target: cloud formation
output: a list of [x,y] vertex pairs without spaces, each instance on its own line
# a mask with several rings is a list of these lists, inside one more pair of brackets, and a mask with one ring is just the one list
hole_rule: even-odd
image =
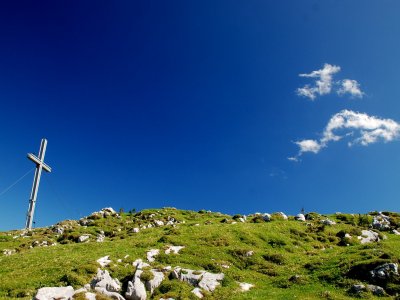
[[315,78],[316,79],[313,85],[308,84],[296,90],[297,94],[304,97],[308,98],[313,101],[319,96],[330,94],[333,88],[339,87],[336,92],[340,95],[350,94],[353,97],[357,97],[361,98],[364,94],[360,88],[360,84],[356,80],[346,79],[339,81],[334,81],[333,76],[341,70],[341,66],[332,65],[325,63],[322,69],[314,71],[308,74],[299,74],[300,77]]
[[347,136],[351,136],[353,138],[348,142],[348,146],[352,146],[356,144],[360,144],[364,146],[381,141],[385,142],[389,142],[399,138],[400,136],[400,124],[391,119],[382,119],[374,116],[370,116],[364,113],[360,113],[349,110],[343,110],[332,116],[324,130],[321,140],[312,140],[308,139],[295,142],[299,147],[300,149],[296,156],[288,158],[290,160],[297,161],[302,154],[307,152],[318,153],[323,148],[327,147],[328,143],[338,141]]
[[347,79],[340,81],[341,86],[338,91],[339,96],[340,95],[343,95],[347,93],[354,97],[363,98],[361,97],[365,94],[361,91],[360,86],[360,84],[355,80]]

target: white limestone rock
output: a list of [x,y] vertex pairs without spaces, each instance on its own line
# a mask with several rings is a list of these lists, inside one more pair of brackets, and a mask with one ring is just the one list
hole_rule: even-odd
[[14,249],[4,249],[3,251],[3,255],[8,256],[12,255],[16,253],[16,250]]
[[336,224],[337,223],[329,219],[324,219],[326,220],[321,220],[321,223],[325,225],[331,226]]
[[173,270],[171,274],[172,278],[178,279],[182,281],[186,282],[196,287],[199,287],[209,292],[213,292],[218,285],[220,285],[219,281],[223,280],[225,274],[221,273],[216,274],[203,271],[197,271],[189,269],[183,269],[178,267]]
[[359,238],[361,244],[364,244],[374,242],[378,242],[380,241],[379,236],[379,234],[371,230],[362,230],[362,235],[357,237]]
[[298,214],[295,216],[295,220],[301,221],[305,222],[306,220],[305,216],[303,215],[305,214],[300,214],[302,213]]
[[[271,221],[271,215],[269,213],[266,213],[262,214],[262,216],[263,220],[267,222]],[[257,213],[256,214],[257,216]]]
[[385,215],[381,213],[379,213],[376,217],[375,215],[373,219],[372,226],[373,228],[381,231],[390,230],[390,217]]
[[247,283],[243,282],[244,283],[239,283],[240,290],[243,292],[249,291],[250,289],[254,287],[254,284]]
[[34,296],[34,300],[48,300],[52,299],[65,300],[72,300],[72,298],[74,294],[74,290],[72,286],[69,286],[65,287],[44,287],[39,289],[35,297]]
[[111,299],[120,300],[125,300],[125,298],[123,296],[116,292],[109,291],[104,288],[100,287],[96,287],[95,290],[95,291],[111,298]]
[[105,238],[105,235],[100,233],[101,234],[98,234],[96,238],[96,242],[104,242]]
[[80,243],[88,241],[90,237],[90,235],[86,234],[85,235],[79,236],[78,241]]
[[85,295],[85,299],[88,300],[96,300],[96,294],[91,292],[86,292]]
[[105,267],[111,263],[111,259],[110,261],[109,256],[105,256],[100,258],[96,261],[100,264],[101,267]]
[[160,220],[155,220],[154,222],[157,227],[159,227],[164,226],[164,222]]
[[214,273],[205,272],[203,275],[203,276],[198,285],[205,290],[209,292],[213,292],[214,291],[216,287],[220,285],[219,281],[222,281],[224,277],[224,274],[222,273],[212,274]]
[[142,272],[141,270],[137,270],[134,275],[133,280],[128,282],[127,292],[126,290],[125,296],[127,300],[146,300],[147,296],[145,286],[141,280],[140,281],[140,276]]
[[398,230],[394,229],[393,228],[392,233],[396,235],[400,235],[400,232]]
[[165,250],[165,254],[169,254],[172,253],[177,254],[184,248],[186,247],[184,246],[170,246]]
[[288,219],[287,215],[282,212],[277,212],[276,214],[280,215],[284,220],[287,220]]
[[155,260],[155,256],[157,256],[159,254],[160,250],[158,249],[152,249],[148,251],[147,254],[147,260],[150,262],[154,262]]
[[102,288],[110,292],[119,292],[121,289],[121,285],[118,279],[114,279],[112,278],[107,270],[103,270],[99,269],[96,275],[92,281],[91,284],[92,289],[98,288]]
[[132,233],[139,233],[140,231],[140,229],[136,227],[135,228],[134,227],[132,231],[134,232]]
[[204,297],[202,293],[201,294],[201,289],[199,288],[194,288],[191,292],[196,296],[201,299]]
[[158,271],[153,269],[154,270],[150,270],[154,276],[153,279],[150,280],[145,282],[145,284],[146,290],[147,290],[152,294],[157,287],[161,285],[162,281],[164,280],[164,276],[163,272]]
[[143,262],[143,260],[142,259],[138,259],[136,260],[131,264],[137,269],[142,269],[146,267],[151,266],[147,263]]

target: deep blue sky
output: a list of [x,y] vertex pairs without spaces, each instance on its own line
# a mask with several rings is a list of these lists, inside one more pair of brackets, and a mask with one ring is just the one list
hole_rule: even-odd
[[[333,143],[318,154],[305,153],[297,163],[286,159],[298,153],[297,139],[318,139],[331,116],[345,108],[400,122],[400,57],[400,2],[393,1],[184,1],[8,1],[0,4],[0,192],[34,166],[26,157],[27,152],[37,153],[41,137],[49,140],[46,161],[53,169],[53,173],[43,175],[35,214],[36,226],[49,225],[63,219],[75,219],[107,206],[128,210],[168,206],[194,210],[207,209],[229,213],[241,213],[282,211],[295,215],[303,206],[307,211],[332,212],[366,212],[372,210],[398,210],[400,162],[400,145],[398,141],[350,147],[344,142]],[[310,101],[296,95],[296,89],[311,81],[297,75],[322,68],[324,62],[341,66],[340,78],[356,79],[366,94],[361,100],[332,94]],[[24,227],[33,173],[0,198],[0,230]]]

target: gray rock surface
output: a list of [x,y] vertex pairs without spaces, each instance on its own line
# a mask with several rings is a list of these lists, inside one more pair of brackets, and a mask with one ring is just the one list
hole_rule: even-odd
[[162,281],[164,280],[164,276],[163,272],[158,271],[153,269],[151,271],[154,276],[155,277],[151,280],[145,282],[145,284],[146,290],[147,290],[152,294],[157,287],[161,285]]
[[384,280],[388,280],[389,279],[394,275],[399,275],[398,272],[398,265],[395,263],[387,263],[385,264],[384,264],[375,268],[374,270],[370,271],[370,275],[372,279]]
[[361,244],[371,243],[372,242],[376,242],[380,241],[379,236],[379,234],[371,230],[362,230],[362,235],[357,237],[359,239]]
[[295,216],[295,220],[302,221],[306,221],[304,214],[298,214]]
[[96,287],[105,289],[106,291],[113,292],[119,292],[121,289],[121,285],[118,279],[114,279],[112,278],[107,270],[103,270],[99,269],[96,275],[91,282],[91,286],[94,290]]
[[141,280],[140,281],[140,276],[142,272],[141,270],[136,270],[135,274],[132,281],[129,281],[128,284],[127,290],[125,294],[126,299],[131,300],[146,300],[147,296],[145,286]]
[[34,300],[51,300],[55,299],[60,300],[71,300],[74,294],[74,290],[72,286],[68,286],[66,287],[44,287],[39,289],[35,297],[34,296]]

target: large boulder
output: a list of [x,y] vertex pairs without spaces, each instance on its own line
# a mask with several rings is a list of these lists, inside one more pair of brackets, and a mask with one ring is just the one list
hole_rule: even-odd
[[305,214],[300,214],[302,213],[298,214],[295,216],[295,220],[302,221],[306,221],[306,219],[304,215]]
[[44,287],[39,289],[35,297],[34,296],[34,300],[51,300],[55,299],[60,300],[73,300],[74,290],[72,286],[68,286],[66,287]]

